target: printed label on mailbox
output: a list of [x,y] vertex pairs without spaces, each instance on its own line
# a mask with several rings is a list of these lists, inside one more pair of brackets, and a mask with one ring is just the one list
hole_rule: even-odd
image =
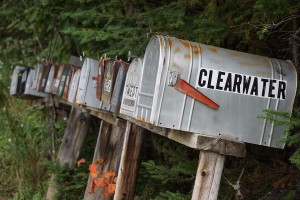
[[287,85],[286,81],[275,79],[266,78],[234,73],[228,72],[210,69],[202,68],[200,71],[198,79],[198,83],[197,88],[204,88],[234,93],[245,95],[255,96],[265,98],[271,98],[283,100],[286,98],[286,91]]
[[111,83],[112,83],[111,79],[105,79],[104,82],[104,91],[109,92],[111,92]]
[[137,86],[126,84],[125,89],[124,87],[125,91],[123,99],[122,106],[125,109],[132,111],[134,111],[135,106],[137,98],[138,92],[138,86]]

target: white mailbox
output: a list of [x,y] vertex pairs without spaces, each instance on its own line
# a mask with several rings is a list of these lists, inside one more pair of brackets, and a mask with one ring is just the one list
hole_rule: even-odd
[[71,83],[69,89],[68,101],[71,103],[75,103],[77,101],[75,101],[78,88],[79,80],[80,80],[81,68],[75,68],[75,71],[73,76],[72,77]]
[[257,116],[263,115],[263,109],[291,112],[296,92],[297,77],[295,68],[291,62],[219,48],[166,36],[153,36],[148,45],[144,57],[142,79],[137,101],[137,118],[148,123],[163,127],[192,132],[212,136],[279,148],[284,148],[283,133],[285,126],[276,126],[272,123]]
[[46,94],[47,93],[51,93],[52,89],[53,89],[54,83],[55,82],[54,79],[56,76],[59,68],[58,67],[58,66],[53,64],[51,67],[48,77],[45,89]]
[[98,108],[101,101],[96,98],[97,79],[98,73],[98,66],[99,62],[96,60],[89,58],[85,58],[85,60],[82,67],[80,77],[77,94],[76,97],[76,103],[79,104],[88,106],[96,108]]
[[138,93],[140,86],[142,73],[143,61],[141,58],[135,58],[131,63],[128,70],[124,86],[122,100],[121,102],[120,113],[130,116],[135,117],[136,119],[137,115],[136,108]]
[[32,88],[36,90],[37,90],[38,82],[39,84],[38,80],[40,73],[41,67],[42,69],[42,64],[37,64],[35,67],[35,73],[33,77],[33,83]]

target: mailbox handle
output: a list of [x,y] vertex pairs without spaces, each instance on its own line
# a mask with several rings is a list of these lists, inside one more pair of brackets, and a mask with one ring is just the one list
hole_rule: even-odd
[[219,108],[219,105],[209,98],[202,93],[187,82],[184,80],[180,78],[180,74],[176,72],[169,72],[169,86],[172,86],[177,90],[189,96],[206,105],[216,110],[217,109]]

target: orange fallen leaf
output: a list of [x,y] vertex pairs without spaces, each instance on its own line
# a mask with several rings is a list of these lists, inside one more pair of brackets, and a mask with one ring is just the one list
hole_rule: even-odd
[[98,172],[90,172],[91,177],[93,178],[97,178],[98,176]]
[[112,195],[115,191],[116,187],[116,184],[109,184],[107,187],[107,191],[108,195]]
[[98,177],[99,171],[97,169],[97,165],[95,164],[90,164],[89,167],[90,174],[92,178],[94,178]]
[[105,161],[102,159],[98,159],[100,160],[95,161],[95,164],[101,164]]
[[89,193],[92,194],[94,193],[95,187],[95,183],[93,180],[90,185],[90,189]]
[[105,181],[105,178],[102,177],[100,178],[96,181],[95,180],[95,185],[98,187],[105,187],[107,185]]
[[117,178],[116,176],[113,180],[114,183],[117,183]]
[[111,171],[103,173],[103,177],[107,179],[109,179],[109,177],[113,177],[116,176],[115,172]]
[[80,165],[80,164],[85,163],[86,163],[86,160],[83,158],[77,161],[78,168]]

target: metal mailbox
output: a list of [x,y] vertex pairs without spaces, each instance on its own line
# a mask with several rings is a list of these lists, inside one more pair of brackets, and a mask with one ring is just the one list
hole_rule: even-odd
[[57,74],[54,79],[54,84],[52,90],[52,94],[56,95],[58,92],[58,90],[62,74],[64,69],[64,65],[61,65],[58,70]]
[[144,57],[142,79],[137,102],[137,118],[146,122],[163,127],[192,132],[212,136],[279,148],[284,148],[283,133],[285,126],[276,126],[271,122],[257,116],[263,115],[263,110],[268,109],[291,112],[296,92],[297,77],[295,68],[291,62],[219,48],[166,36],[154,36],[148,44]]
[[103,103],[102,105],[102,109],[106,110],[110,110],[113,90],[115,84],[116,78],[118,71],[119,67],[120,67],[122,62],[121,61],[117,61],[110,59],[108,59],[105,63],[105,69],[103,82],[102,91],[102,97],[101,99]]
[[69,66],[69,68],[65,83],[65,86],[63,90],[63,96],[62,94],[63,99],[66,99],[67,101],[69,93],[69,88],[72,76],[73,76],[74,71],[74,67]]
[[137,115],[136,108],[138,93],[140,86],[142,73],[143,61],[141,58],[135,58],[131,63],[128,70],[124,86],[122,100],[120,109],[120,113],[130,116],[135,117],[136,119]]
[[99,62],[96,60],[89,58],[85,58],[81,71],[80,77],[77,94],[76,97],[76,103],[97,108],[98,108],[101,102],[96,97],[97,78],[98,74],[98,68]]
[[40,92],[37,91],[32,88],[34,80],[34,75],[36,74],[35,71],[37,69],[30,69],[28,73],[28,77],[27,77],[25,90],[23,94],[26,96],[37,98],[46,97],[47,95],[46,93]]
[[52,90],[54,85],[54,80],[58,72],[58,68],[59,69],[57,65],[52,65],[50,70],[49,73],[48,78],[46,83],[45,92],[47,93],[51,93]]
[[122,98],[124,87],[124,85],[127,73],[129,67],[129,63],[121,62],[116,78],[111,99],[110,111],[115,112],[119,111]]
[[59,97],[62,97],[63,93],[67,78],[68,78],[68,74],[69,74],[70,67],[65,65],[61,75],[61,78],[59,82],[58,90],[56,95]]
[[80,80],[81,68],[75,68],[75,71],[72,77],[72,78],[69,89],[68,101],[71,103],[75,103],[75,100],[78,88],[79,80]]
[[71,79],[69,88],[68,92],[68,96],[67,98],[69,102],[74,103],[75,103],[75,100],[77,92],[79,82],[80,78],[81,69],[84,61],[80,58],[79,57],[71,56],[69,60],[69,64],[73,66],[73,74]]
[[14,68],[12,76],[11,84],[10,89],[10,94],[11,96],[20,95],[24,93],[26,84],[27,77],[29,69],[29,68],[23,66],[19,66],[17,64]]
[[39,78],[40,71],[42,67],[42,64],[37,64],[35,67],[35,73],[33,77],[33,83],[32,88],[36,90],[37,90],[37,87],[39,82],[38,78]]
[[39,92],[44,92],[45,90],[46,85],[48,78],[49,73],[51,68],[51,65],[49,64],[45,64],[45,66],[44,64],[40,70],[40,79],[38,83],[37,90]]
[[103,59],[100,59],[98,68],[97,85],[96,94],[97,100],[98,98],[101,102],[102,92],[103,83],[105,68],[105,62],[109,59],[107,58]]

